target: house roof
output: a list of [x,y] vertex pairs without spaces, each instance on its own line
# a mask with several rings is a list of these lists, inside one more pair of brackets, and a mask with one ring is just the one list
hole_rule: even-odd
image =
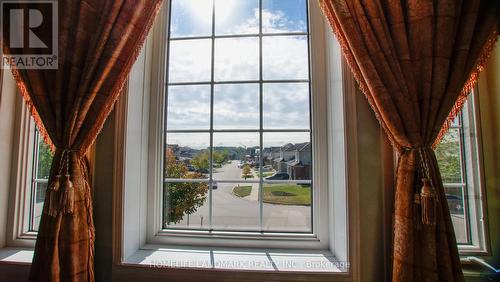
[[304,142],[306,143],[301,143],[300,146],[297,146],[297,150],[301,152],[304,151],[310,151],[311,147],[311,146],[310,142]]
[[281,147],[281,150],[284,151],[294,151],[295,149],[295,145],[291,143],[289,143]]

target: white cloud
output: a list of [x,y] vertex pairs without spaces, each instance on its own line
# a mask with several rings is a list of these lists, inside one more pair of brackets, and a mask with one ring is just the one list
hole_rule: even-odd
[[210,121],[210,85],[192,85],[190,86],[170,86],[168,90],[167,113],[167,129],[171,130],[188,129],[209,129]]
[[220,84],[215,86],[214,99],[214,129],[259,129],[259,84]]
[[257,37],[253,37],[249,38],[224,38],[215,40],[215,60],[214,64],[215,72],[215,81],[244,80],[257,80],[259,77],[259,43]]
[[[290,83],[288,84],[264,84],[264,128],[309,129],[309,91],[307,83]],[[258,84],[230,85],[215,85],[214,100],[214,128],[223,129],[234,128],[239,125],[240,129],[259,128]],[[308,79],[308,65],[307,36],[275,36],[263,38],[263,79]],[[215,43],[214,76],[216,81],[241,80],[259,80],[259,60],[258,37],[216,39]],[[170,41],[170,59],[169,82],[180,82],[210,81],[211,71],[211,39],[189,40]],[[169,112],[168,122],[177,129],[206,129],[209,118],[207,92],[197,89],[177,88]],[[269,33],[301,31],[305,30],[305,22],[288,20],[282,11],[273,12],[263,9],[263,29]],[[269,145],[303,142],[308,141],[308,134],[288,134],[268,135]],[[258,22],[258,11],[254,9],[254,16],[242,19],[230,29],[240,34],[253,33]],[[228,142],[234,145],[245,142],[245,135],[231,134],[226,136]],[[185,144],[195,142],[192,140],[185,140]],[[193,138],[193,135],[186,135],[185,138]]]
[[185,40],[171,41],[169,47],[169,82],[177,82],[210,81],[211,73],[211,39],[199,39],[197,40]]

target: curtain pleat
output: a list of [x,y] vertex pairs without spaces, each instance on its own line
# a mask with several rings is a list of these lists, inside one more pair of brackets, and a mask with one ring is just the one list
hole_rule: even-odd
[[[21,93],[27,104],[42,136],[55,152],[54,156],[36,243],[34,256],[30,274],[30,281],[94,281],[94,230],[90,181],[88,160],[85,155],[97,136],[121,91],[127,77],[160,7],[162,0],[58,0],[58,69],[11,69]],[[2,38],[4,55],[19,55],[18,50],[10,50],[10,38]],[[51,33],[42,28],[39,33],[43,42],[51,42]],[[23,52],[29,52],[24,47]]]
[[439,142],[464,103],[485,64],[498,36],[500,21],[500,1],[478,0],[473,1],[445,0],[428,1],[416,0],[395,1],[391,0],[319,0],[321,7],[341,46],[343,54],[370,105],[398,155],[397,177],[395,191],[392,264],[392,280],[408,282],[415,281],[464,281],[453,227],[439,170],[433,149]]

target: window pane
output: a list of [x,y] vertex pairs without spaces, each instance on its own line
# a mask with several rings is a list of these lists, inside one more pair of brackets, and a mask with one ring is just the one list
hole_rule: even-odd
[[251,37],[247,38],[229,38],[215,39],[215,80],[218,81],[241,80],[257,80],[259,77],[259,43],[257,37]]
[[50,149],[50,148],[37,133],[38,137],[37,138],[37,143],[38,147],[36,151],[37,155],[36,157],[37,163],[36,171],[35,176],[36,179],[48,179],[49,177],[50,171],[53,155]]
[[259,133],[255,132],[256,133],[214,133],[213,141],[214,147],[214,165],[213,178],[219,180],[227,180],[256,179],[255,170],[259,163]]
[[263,188],[264,192],[263,223],[263,229],[269,231],[307,232],[312,232],[311,221],[311,197],[312,193],[310,184],[281,183],[277,184],[265,183]]
[[307,36],[272,36],[272,37],[263,37],[263,78],[266,80],[281,80],[304,79],[308,79],[308,45]]
[[36,182],[32,185],[34,185],[34,200],[33,205],[34,203],[32,215],[33,216],[32,221],[31,220],[32,224],[31,230],[34,231],[38,231],[41,216],[43,211],[43,207],[45,196],[46,190],[48,185],[47,182]]
[[190,86],[170,86],[168,89],[167,114],[167,130],[209,129],[210,125],[210,85],[192,85]]
[[264,145],[264,164],[271,165],[276,172],[277,173],[264,179],[268,180],[311,180],[311,170],[312,164],[310,134],[306,132],[281,132],[279,133],[264,133],[263,139]]
[[260,209],[258,197],[259,183],[217,183],[217,189],[212,191],[213,201],[213,229],[218,230],[225,230],[256,231],[260,229],[260,218],[259,213]]
[[216,16],[215,21],[215,31],[216,35],[226,35],[249,34],[257,34],[259,31],[259,0],[216,0],[215,12]]
[[209,229],[209,200],[208,183],[198,182],[180,182],[178,183],[166,183],[164,186],[164,195],[163,224],[164,228],[200,229]]
[[464,199],[464,187],[446,187],[445,190],[447,200],[451,216],[452,222],[454,227],[457,243],[467,243],[467,232],[466,217]]
[[211,39],[202,39],[200,40],[184,40],[170,41],[169,48],[169,83],[178,82],[199,82],[210,81],[211,77]]
[[30,224],[29,229],[32,231],[37,231],[39,226],[41,216],[43,209],[43,205],[48,184],[48,179],[50,174],[50,170],[53,157],[53,153],[51,151],[49,146],[45,143],[37,130],[35,132],[35,147],[33,151],[35,163],[32,172],[31,195],[31,204],[32,202],[30,217]]
[[460,116],[455,117],[452,121],[451,126],[461,126],[461,120]]
[[306,0],[289,0],[285,1],[281,0],[263,0],[262,3],[263,7],[262,16],[262,25],[263,33],[274,33],[297,32],[307,32]]
[[184,179],[207,179],[209,171],[209,133],[167,133],[167,143],[165,155],[165,178]]
[[220,84],[215,86],[214,101],[214,129],[259,129],[259,84]]
[[212,31],[212,0],[171,0],[171,18],[170,31],[171,37],[179,37],[202,36],[210,36]]
[[309,83],[268,83],[263,85],[263,106],[264,110],[263,114],[264,120],[264,129],[310,129],[309,94]]
[[446,134],[441,141],[437,147],[435,151],[440,170],[442,177],[444,183],[462,183],[462,166],[461,157],[460,134],[460,130],[457,128],[451,128]]

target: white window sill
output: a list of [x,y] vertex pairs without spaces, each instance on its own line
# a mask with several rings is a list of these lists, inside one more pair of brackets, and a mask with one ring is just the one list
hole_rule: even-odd
[[0,248],[0,263],[8,263],[27,264],[31,264],[33,258],[34,250],[35,249],[29,248],[13,248],[7,247],[9,248]]
[[268,250],[233,248],[215,248],[171,247],[159,247],[148,246],[139,250],[127,258],[123,263],[125,265],[136,265],[147,266],[153,268],[191,268],[206,269],[229,270],[246,270],[280,272],[300,272],[339,273],[347,271],[347,264],[336,260],[334,256],[328,251],[314,250]]

